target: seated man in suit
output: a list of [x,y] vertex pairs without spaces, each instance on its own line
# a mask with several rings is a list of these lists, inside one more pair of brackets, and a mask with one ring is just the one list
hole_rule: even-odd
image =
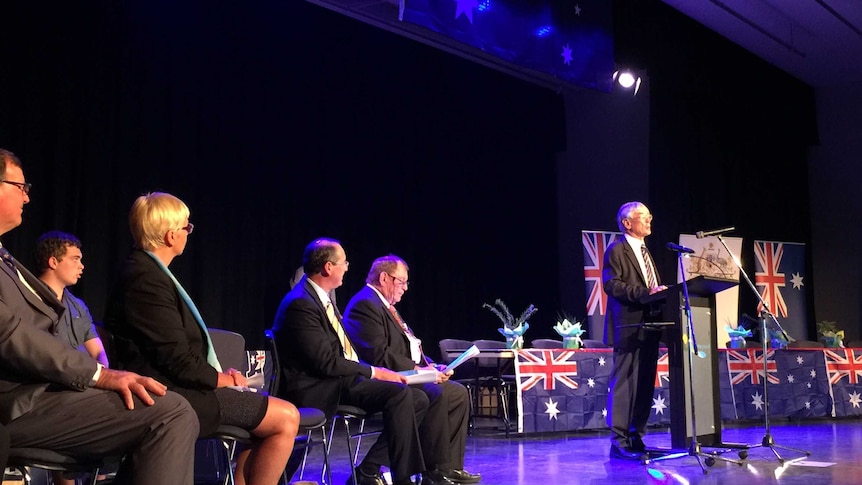
[[305,249],[303,263],[306,275],[283,299],[276,313],[273,331],[283,373],[279,395],[301,406],[313,407],[323,410],[330,418],[339,403],[361,407],[369,412],[383,412],[383,431],[367,453],[357,470],[358,485],[384,485],[379,466],[389,464],[395,485],[412,485],[411,476],[422,473],[422,485],[451,484],[423,454],[418,431],[428,407],[428,399],[424,393],[407,385],[405,376],[383,367],[376,367],[360,361],[342,326],[340,313],[329,300],[328,293],[341,285],[349,264],[341,244],[337,240],[322,238],[311,242]]
[[[52,334],[66,310],[49,288],[18,262],[0,245],[3,258],[0,264],[0,423],[6,426],[12,447],[38,447],[79,457],[105,456],[127,454],[113,483],[144,485],[162,483],[192,485],[194,445],[199,429],[195,412],[186,400],[153,379],[104,367],[85,353],[77,351]],[[21,224],[24,204],[29,203],[30,184],[26,183],[20,161],[10,152],[0,148],[0,236]]]
[[469,415],[469,394],[465,387],[449,380],[451,372],[443,373],[427,358],[422,349],[421,342],[403,320],[395,308],[408,288],[408,266],[404,260],[394,254],[376,259],[373,263],[366,279],[366,285],[350,301],[345,311],[344,326],[349,337],[361,359],[372,364],[386,367],[398,371],[426,368],[438,371],[437,382],[416,385],[426,393],[430,402],[429,409],[420,427],[420,436],[426,443],[423,449],[442,448],[443,458],[439,466],[444,476],[456,483],[475,483],[481,481],[481,476],[464,470],[464,458]]

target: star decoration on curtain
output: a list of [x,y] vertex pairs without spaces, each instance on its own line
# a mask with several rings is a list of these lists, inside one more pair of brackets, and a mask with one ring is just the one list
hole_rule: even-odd
[[569,65],[571,64],[572,58],[572,50],[569,45],[570,44],[566,44],[563,48],[562,51],[561,56],[563,59],[564,64]]
[[456,3],[455,19],[457,20],[462,14],[465,15],[471,24],[473,23],[473,9],[478,7],[478,0],[454,0]]
[[575,10],[575,15],[580,16],[581,12],[581,8],[580,8],[579,4],[576,4],[574,8]]

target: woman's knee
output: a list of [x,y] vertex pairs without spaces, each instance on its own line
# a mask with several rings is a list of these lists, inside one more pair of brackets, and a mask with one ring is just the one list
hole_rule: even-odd
[[289,402],[276,398],[269,397],[267,415],[277,423],[277,427],[284,431],[297,432],[300,420],[300,415],[296,406]]

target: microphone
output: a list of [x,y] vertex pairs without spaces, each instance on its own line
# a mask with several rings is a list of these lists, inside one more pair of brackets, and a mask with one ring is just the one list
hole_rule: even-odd
[[696,232],[696,238],[701,239],[705,237],[721,235],[735,230],[735,227],[728,227],[709,231],[702,231]]
[[693,249],[670,242],[666,244],[667,249],[673,251],[682,253],[691,254],[696,253]]

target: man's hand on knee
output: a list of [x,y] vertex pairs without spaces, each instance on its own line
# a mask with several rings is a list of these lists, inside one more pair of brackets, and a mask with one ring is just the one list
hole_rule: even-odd
[[133,395],[138,397],[143,403],[149,406],[155,402],[150,394],[161,396],[165,395],[167,387],[154,379],[142,376],[132,372],[121,371],[105,368],[101,372],[99,378],[94,387],[101,389],[116,391],[121,396],[128,410],[134,409],[134,404]]

